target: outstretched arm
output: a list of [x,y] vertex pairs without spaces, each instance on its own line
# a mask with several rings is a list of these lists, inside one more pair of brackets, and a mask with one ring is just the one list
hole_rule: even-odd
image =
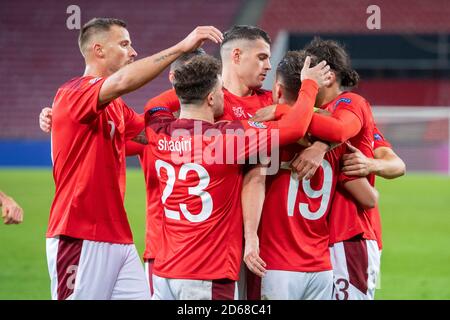
[[222,34],[219,30],[212,26],[201,26],[193,30],[187,37],[177,44],[172,47],[162,51],[156,54],[142,59],[132,63],[120,69],[105,80],[100,90],[98,101],[99,106],[107,105],[111,101],[125,94],[133,91],[141,87],[156,77],[168,66],[182,54],[194,50],[202,45],[204,41],[209,40],[219,44],[223,38]]

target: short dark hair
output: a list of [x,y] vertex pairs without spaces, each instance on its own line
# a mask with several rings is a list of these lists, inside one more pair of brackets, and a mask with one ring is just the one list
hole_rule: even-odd
[[[305,50],[301,50],[297,51],[288,51],[281,61],[279,63],[276,70],[276,75],[283,85],[285,90],[284,89],[283,93],[288,101],[293,101],[297,100],[300,87],[301,87],[301,71],[303,67],[307,54]],[[311,67],[317,65],[318,61],[316,57],[311,55]]]
[[221,66],[220,61],[213,57],[207,54],[192,58],[189,62],[174,71],[174,84],[175,91],[181,103],[186,104],[198,103],[205,99],[206,97],[212,90],[217,83],[218,77],[221,73]]
[[190,60],[195,57],[205,55],[207,54],[203,48],[198,48],[193,51],[186,53],[183,54],[170,65],[170,70],[173,71],[179,68],[185,64]]
[[101,31],[109,31],[112,26],[116,25],[125,28],[127,27],[126,23],[122,20],[114,18],[93,18],[83,25],[79,33],[78,42],[81,53],[84,55],[85,48],[84,47],[89,40],[92,36],[94,34]]
[[221,47],[230,41],[243,39],[248,40],[253,40],[262,39],[270,45],[271,45],[271,40],[269,35],[263,30],[255,26],[243,25],[236,25],[224,32],[223,36],[224,38],[221,44]]
[[351,88],[356,86],[360,79],[358,73],[352,68],[350,58],[344,47],[336,41],[332,40],[324,40],[319,37],[315,37],[310,43],[306,45],[304,49],[308,54],[316,56],[320,61],[325,60],[333,71],[335,71],[339,82],[342,87],[347,87]]

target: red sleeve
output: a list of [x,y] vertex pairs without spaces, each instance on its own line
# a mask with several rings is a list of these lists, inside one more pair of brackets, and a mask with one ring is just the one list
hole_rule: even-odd
[[383,134],[379,130],[375,123],[374,128],[374,150],[380,147],[387,147],[392,149],[392,147],[391,143],[387,140],[385,138]]
[[348,108],[340,108],[333,113],[331,117],[321,114],[314,113],[309,129],[309,132],[314,136],[320,139],[331,142],[342,143],[353,137],[362,129],[363,121],[357,113],[352,111]]
[[146,111],[155,107],[165,107],[169,108],[172,112],[174,112],[178,111],[180,107],[180,103],[174,89],[170,89],[165,91],[159,95],[149,100],[148,101],[144,109]]
[[284,105],[277,105],[275,115],[275,120],[277,120],[286,115],[291,109],[292,108],[288,105],[282,104]]
[[[284,145],[296,142],[305,135],[314,112],[313,108],[318,90],[318,85],[313,80],[304,80],[302,84],[298,98],[294,105],[288,109],[282,105],[277,105],[277,114],[281,110],[289,110],[279,121],[261,122],[246,121],[242,120],[240,122],[245,131],[246,136],[253,131],[256,135],[256,139],[249,139],[245,146],[245,150],[239,150],[238,155],[239,159],[243,156],[247,158],[251,155],[256,153],[263,148],[271,149],[277,145]],[[271,137],[275,134],[279,138],[277,142],[272,141]]]
[[75,82],[64,88],[63,88],[66,101],[70,101],[70,113],[75,121],[86,124],[91,122],[105,109],[108,104],[101,106],[98,105],[98,101],[100,90],[106,78],[81,77]]
[[145,112],[145,130],[147,138],[150,141],[154,131],[156,131],[158,127],[170,121],[174,121],[175,117],[169,108],[163,107],[155,107]]
[[145,146],[143,144],[135,142],[131,140],[127,140],[129,141],[126,141],[126,156],[133,156],[135,155],[142,156]]
[[125,139],[127,140],[131,139],[135,137],[143,131],[145,127],[144,122],[144,116],[136,113],[135,111],[125,105],[124,106],[124,110],[125,134]]

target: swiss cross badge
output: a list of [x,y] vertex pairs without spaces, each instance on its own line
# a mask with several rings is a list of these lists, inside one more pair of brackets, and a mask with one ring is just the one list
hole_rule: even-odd
[[243,108],[239,106],[240,107],[233,107],[232,109],[234,113],[235,117],[240,118],[244,116],[245,114]]

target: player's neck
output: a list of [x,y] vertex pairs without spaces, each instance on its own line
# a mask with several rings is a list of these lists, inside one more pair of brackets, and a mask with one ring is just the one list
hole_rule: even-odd
[[103,77],[107,77],[110,76],[110,72],[105,68],[99,65],[90,64],[86,64],[86,66],[85,71],[83,76]]
[[180,110],[180,114],[179,118],[182,119],[198,120],[205,121],[210,123],[214,123],[214,117],[213,113],[209,111],[206,107],[202,106],[190,105],[181,105]]
[[243,83],[243,82],[235,72],[230,72],[224,71],[228,69],[229,68],[223,68],[223,72],[222,77],[224,85],[224,88],[233,94],[237,96],[242,97],[250,96],[253,92],[254,91]]
[[324,90],[323,94],[316,102],[316,107],[319,107],[329,103],[338,97],[343,91],[337,83],[336,82],[333,86]]

